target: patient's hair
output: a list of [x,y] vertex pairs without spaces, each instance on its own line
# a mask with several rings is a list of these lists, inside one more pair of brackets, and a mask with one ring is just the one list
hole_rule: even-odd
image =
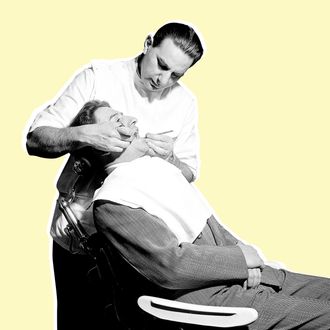
[[70,126],[72,127],[77,126],[85,125],[94,123],[94,114],[97,109],[101,107],[110,107],[109,103],[105,101],[93,100],[84,104],[84,105],[73,120]]
[[[78,113],[71,123],[70,127],[86,125],[95,123],[94,116],[96,110],[101,107],[110,107],[109,103],[105,101],[93,100],[84,104],[84,105]],[[90,146],[81,148],[73,153],[76,160],[82,158],[93,166],[98,166],[101,164],[100,161],[106,154],[109,159],[112,159],[113,155],[99,150],[97,150]]]

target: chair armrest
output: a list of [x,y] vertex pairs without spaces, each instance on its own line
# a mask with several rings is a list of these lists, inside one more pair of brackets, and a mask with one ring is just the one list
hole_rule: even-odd
[[149,296],[142,296],[138,298],[138,304],[141,309],[150,314],[158,318],[177,322],[216,327],[235,327],[249,324],[256,320],[258,316],[257,310],[251,308],[235,307],[225,307],[209,306],[186,303],[160,298]]

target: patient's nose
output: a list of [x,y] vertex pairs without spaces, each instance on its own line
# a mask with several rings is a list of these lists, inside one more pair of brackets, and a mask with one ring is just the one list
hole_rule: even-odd
[[136,124],[137,122],[137,118],[130,116],[123,116],[122,121],[122,122],[124,125],[129,127]]

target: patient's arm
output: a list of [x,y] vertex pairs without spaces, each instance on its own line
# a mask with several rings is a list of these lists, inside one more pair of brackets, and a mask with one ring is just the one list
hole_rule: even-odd
[[96,228],[106,239],[108,243],[116,249],[121,256],[146,278],[155,284],[168,289],[191,289],[228,283],[242,284],[248,277],[248,271],[244,256],[240,248],[236,245],[220,246],[199,245],[188,243],[179,244],[177,238],[160,218],[152,216],[142,209],[133,209],[123,205],[115,204],[107,201],[97,200],[94,204],[94,217]]

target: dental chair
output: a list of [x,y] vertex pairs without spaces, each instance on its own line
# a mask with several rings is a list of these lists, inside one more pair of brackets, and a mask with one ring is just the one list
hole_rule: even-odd
[[[247,325],[256,320],[258,316],[257,311],[251,308],[231,307],[220,307],[199,305],[179,302],[169,299],[160,298],[153,295],[136,295],[131,285],[128,289],[131,276],[136,280],[139,275],[131,266],[119,257],[109,243],[104,240],[101,234],[96,233],[90,236],[85,232],[70,205],[74,201],[75,191],[74,186],[69,195],[60,199],[59,204],[61,210],[68,223],[67,230],[77,238],[80,246],[95,262],[95,267],[88,273],[93,280],[100,281],[105,302],[105,317],[109,322],[109,329],[118,330],[186,330],[199,329],[203,330],[219,328],[248,329]],[[90,169],[91,165],[87,159],[80,158],[75,161],[73,170],[77,176],[76,185],[80,178]],[[135,287],[139,286],[139,278],[135,284]],[[122,274],[129,274],[126,278]],[[155,289],[151,286],[151,292]]]

